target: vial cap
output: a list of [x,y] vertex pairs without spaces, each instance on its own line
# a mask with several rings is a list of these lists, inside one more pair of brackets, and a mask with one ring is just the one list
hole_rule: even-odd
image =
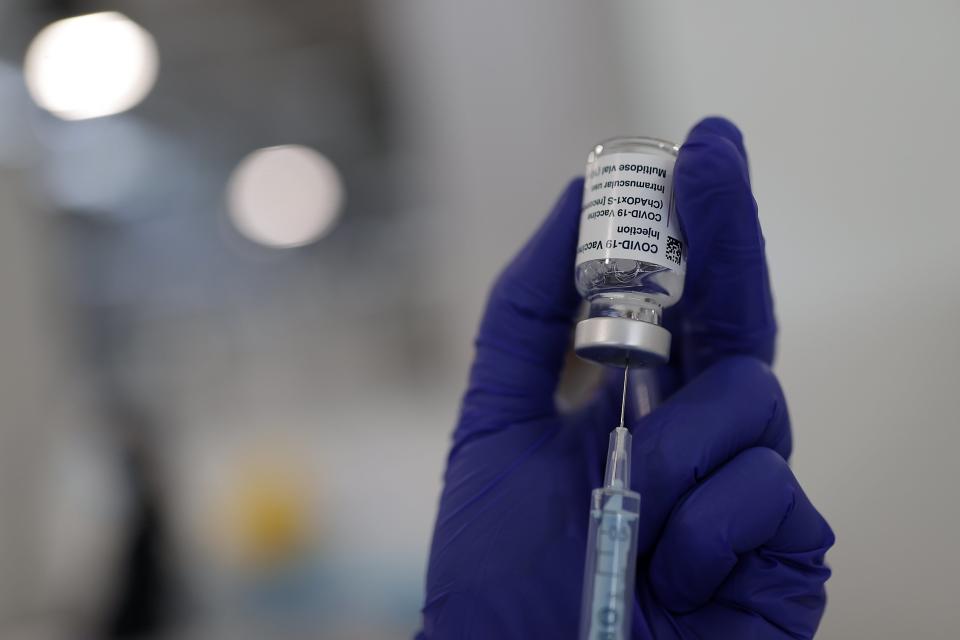
[[671,335],[668,330],[656,324],[642,321],[616,317],[593,317],[581,321],[576,325],[574,344],[575,351],[581,358],[608,365],[625,366],[628,356],[630,366],[653,366],[666,363],[669,359]]

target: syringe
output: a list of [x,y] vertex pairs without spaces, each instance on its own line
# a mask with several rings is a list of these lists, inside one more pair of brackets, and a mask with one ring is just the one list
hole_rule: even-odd
[[593,491],[591,499],[590,519],[586,555],[580,633],[581,640],[625,640],[630,637],[635,584],[637,530],[641,495],[629,489],[630,467],[631,435],[624,425],[629,368],[625,366],[620,426],[610,433],[604,486]]

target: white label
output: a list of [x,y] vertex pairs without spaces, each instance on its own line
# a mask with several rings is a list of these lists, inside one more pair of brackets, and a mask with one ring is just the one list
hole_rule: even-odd
[[591,165],[586,176],[576,261],[577,265],[591,260],[617,258],[643,261],[684,273],[686,265],[686,252],[673,201],[673,178],[675,162],[673,158],[643,153],[614,153],[602,156]]

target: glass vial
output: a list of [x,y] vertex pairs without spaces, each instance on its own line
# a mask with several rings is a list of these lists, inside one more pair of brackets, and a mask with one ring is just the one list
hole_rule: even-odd
[[588,318],[577,324],[574,349],[581,357],[606,364],[638,366],[660,364],[669,360],[670,333],[661,325],[663,310],[677,302],[682,294],[686,264],[686,249],[674,203],[673,178],[679,146],[667,141],[640,137],[619,137],[597,144],[588,156],[575,273],[576,288],[589,304]]

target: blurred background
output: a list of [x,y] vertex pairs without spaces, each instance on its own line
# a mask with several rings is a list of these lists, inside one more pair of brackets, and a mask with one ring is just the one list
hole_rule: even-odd
[[471,354],[471,340],[489,281],[542,218],[566,180],[581,171],[591,144],[616,134],[637,133],[679,140],[702,115],[724,113],[744,129],[767,242],[782,333],[777,370],[787,391],[795,427],[794,471],[838,534],[822,638],[956,637],[960,575],[955,361],[960,357],[959,218],[955,212],[960,6],[953,2],[662,3],[648,2],[373,0],[0,0],[0,638],[390,638],[410,636],[418,623],[426,556],[447,444]]

